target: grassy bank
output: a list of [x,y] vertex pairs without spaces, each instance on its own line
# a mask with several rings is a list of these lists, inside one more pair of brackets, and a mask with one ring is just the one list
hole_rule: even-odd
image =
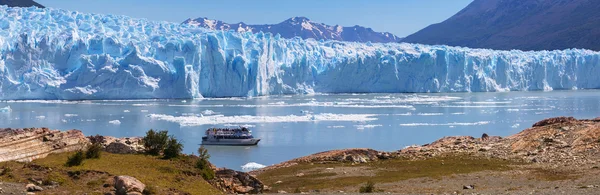
[[145,184],[157,194],[185,193],[194,194],[205,194],[209,195],[222,193],[205,181],[194,166],[195,160],[191,157],[184,156],[170,160],[165,160],[154,156],[131,154],[112,154],[103,152],[101,158],[85,160],[82,165],[71,167],[64,166],[67,158],[74,153],[64,153],[51,155],[46,158],[36,160],[30,163],[6,162],[0,163],[0,167],[7,172],[0,175],[0,180],[10,182],[31,183],[31,180],[40,181],[46,184],[54,182],[60,183],[60,187],[45,190],[40,194],[80,194],[84,192],[91,194],[102,194],[110,191],[113,187],[104,187],[104,185],[110,183],[106,180],[118,175],[127,175],[135,177]]
[[257,176],[262,181],[273,188],[273,193],[281,190],[289,192],[300,191],[307,192],[317,190],[333,191],[355,186],[359,186],[368,181],[376,183],[386,183],[393,182],[415,178],[427,177],[435,179],[456,174],[463,174],[484,171],[504,171],[511,170],[524,163],[498,159],[492,159],[464,156],[445,156],[422,160],[414,160],[396,159],[379,161],[362,164],[339,163],[317,164],[302,164],[295,166],[270,170],[261,173]]

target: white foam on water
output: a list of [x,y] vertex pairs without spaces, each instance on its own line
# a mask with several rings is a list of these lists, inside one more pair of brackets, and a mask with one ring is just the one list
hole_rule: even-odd
[[107,123],[109,123],[115,125],[119,125],[122,123],[118,120],[112,120]]
[[67,123],[68,121],[64,119],[60,120],[64,123]]
[[145,113],[149,112],[147,111],[149,110],[140,110],[140,112]]
[[451,113],[451,115],[464,115],[467,113],[463,112],[458,112],[454,113]]
[[45,119],[47,117],[45,116],[37,116],[34,118],[41,120]]
[[77,114],[64,114],[65,117],[76,117],[79,115]]
[[486,125],[490,123],[490,121],[478,121],[480,122],[466,123],[456,123],[458,122],[448,123],[439,124],[433,123],[414,123],[400,124],[400,126],[473,126],[482,125]]
[[517,123],[517,124],[512,125],[512,126],[510,127],[515,129],[519,127],[521,125]]
[[436,106],[434,107],[452,108],[505,108],[518,107],[522,107],[526,105],[439,105],[441,106]]
[[258,116],[244,115],[226,116],[222,115],[202,116],[178,116],[159,114],[149,114],[148,117],[154,120],[161,120],[171,122],[178,123],[182,126],[216,125],[217,124],[232,124],[255,123],[275,123],[298,122],[308,122],[331,121],[355,121],[360,122],[377,120],[377,114],[336,114],[324,113],[323,114],[296,116],[298,115],[277,116]]
[[129,113],[131,111],[129,110],[123,110],[124,113]]
[[246,164],[240,167],[242,167],[242,170],[247,171],[251,171],[267,167],[264,165],[253,162],[250,162]]

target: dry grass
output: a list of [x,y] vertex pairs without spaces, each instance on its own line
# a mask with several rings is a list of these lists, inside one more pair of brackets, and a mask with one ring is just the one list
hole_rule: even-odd
[[[269,170],[259,174],[258,178],[262,180],[265,184],[273,187],[273,191],[283,190],[286,191],[291,191],[298,188],[305,192],[313,190],[339,190],[348,187],[363,185],[367,181],[371,181],[377,183],[389,183],[413,178],[430,177],[436,179],[446,176],[450,176],[454,174],[462,174],[483,171],[504,171],[513,169],[514,165],[520,165],[521,163],[498,159],[489,159],[466,156],[445,156],[422,160],[415,161],[399,159],[380,161],[357,165],[345,163],[323,164],[302,164],[295,166],[273,170]],[[327,168],[355,170],[364,173],[374,173],[372,174],[340,173]],[[295,176],[299,173],[305,174],[300,177]],[[282,181],[281,184],[276,184],[277,181]]]
[[27,183],[30,178],[47,182],[53,181],[61,183],[60,188],[43,191],[44,193],[51,194],[80,194],[84,192],[94,194],[102,194],[109,191],[112,187],[107,188],[103,187],[107,180],[117,175],[127,175],[135,177],[148,186],[152,186],[160,194],[184,193],[197,194],[220,194],[220,192],[214,188],[199,175],[194,167],[195,160],[190,157],[184,157],[172,160],[164,160],[157,157],[142,155],[121,155],[117,154],[103,153],[101,159],[91,159],[85,160],[81,166],[68,167],[64,166],[68,156],[73,153],[62,153],[48,156],[47,158],[39,159],[31,163],[27,164],[11,162],[0,163],[0,167],[5,166],[10,166],[13,170],[12,179],[7,176],[0,176],[0,180]]

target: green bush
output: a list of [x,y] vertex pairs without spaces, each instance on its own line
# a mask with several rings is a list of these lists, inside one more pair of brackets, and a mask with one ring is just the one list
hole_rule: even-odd
[[375,188],[375,183],[371,181],[368,181],[365,185],[360,187],[359,192],[360,193],[372,193],[376,191]]
[[167,143],[169,140],[168,131],[158,131],[158,132],[151,129],[147,132],[145,137],[143,137],[142,141],[144,145],[146,154],[157,156],[164,150],[167,145]]
[[196,168],[199,169],[199,172],[202,177],[206,180],[210,180],[214,178],[215,176],[214,170],[211,167],[209,161],[202,159],[198,159],[196,163]]
[[81,165],[84,159],[84,153],[81,151],[76,152],[76,153],[69,157],[68,158],[67,163],[66,161],[66,166],[70,167],[74,166],[78,166]]
[[164,159],[169,159],[176,158],[180,156],[183,149],[183,145],[173,136],[170,136],[165,149],[164,150]]
[[7,166],[5,166],[4,168],[3,166],[1,173],[0,171],[0,176],[11,176],[12,174],[12,168],[11,168]]
[[196,168],[200,170],[200,173],[203,178],[207,180],[213,179],[215,176],[214,170],[211,168],[209,160],[210,156],[208,153],[208,151],[204,146],[200,146],[198,149],[198,155],[199,157],[196,163]]
[[142,194],[145,195],[154,195],[158,194],[156,188],[153,186],[149,186],[151,185],[147,186],[146,187],[143,191]]
[[210,157],[209,153],[208,155],[208,151],[204,146],[200,146],[198,149],[198,157],[201,159],[208,161]]
[[95,143],[88,146],[88,147],[85,154],[86,159],[99,159],[101,155],[101,152],[103,148],[101,144],[97,143]]

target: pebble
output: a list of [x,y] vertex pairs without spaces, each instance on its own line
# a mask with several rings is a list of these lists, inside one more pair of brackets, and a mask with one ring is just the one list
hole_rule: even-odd
[[475,189],[475,186],[473,185],[467,185],[462,187],[464,188],[462,189]]

